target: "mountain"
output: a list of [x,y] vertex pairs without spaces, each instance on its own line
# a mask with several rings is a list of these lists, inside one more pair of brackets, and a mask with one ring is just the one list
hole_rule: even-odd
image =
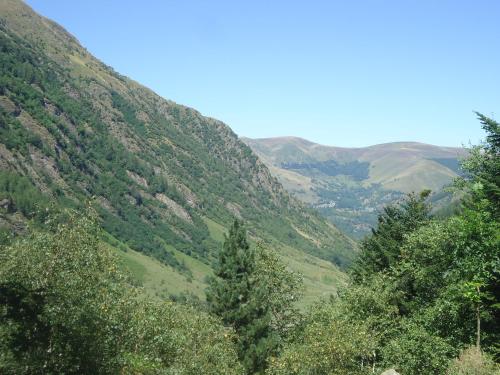
[[383,144],[360,148],[345,148],[320,145],[298,137],[278,137],[262,139],[243,139],[257,154],[288,191],[306,203],[316,208],[333,223],[355,238],[362,238],[376,222],[377,213],[383,206],[400,198],[404,193],[417,192],[428,188],[437,194],[459,174],[459,158],[466,156],[466,150],[461,148],[442,147],[413,142],[400,142]]
[[101,219],[108,245],[115,248],[139,281],[149,285],[154,294],[174,294],[190,291],[200,296],[226,229],[235,218],[244,219],[253,243],[261,242],[277,250],[291,267],[304,273],[309,295],[329,293],[344,279],[338,266],[346,266],[354,256],[356,245],[336,228],[288,193],[255,154],[223,122],[203,116],[195,110],[162,98],[147,88],[118,73],[95,58],[71,35],[59,25],[37,14],[20,0],[0,0],[0,224],[4,237],[12,232],[22,232],[25,220],[42,223],[45,210],[52,206],[82,209],[90,198]]

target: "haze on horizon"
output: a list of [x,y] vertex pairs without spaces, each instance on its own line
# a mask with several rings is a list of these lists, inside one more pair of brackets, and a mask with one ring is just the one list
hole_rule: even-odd
[[35,10],[61,24],[93,54],[119,72],[149,87],[164,97],[194,108],[204,114],[224,121],[239,135],[254,138],[297,136],[320,144],[347,147],[357,147],[397,141],[411,141],[457,147],[469,142],[476,143],[483,137],[473,110],[497,119],[500,100],[499,48],[500,26],[496,19],[500,13],[500,3],[493,0],[481,0],[473,2],[439,1],[400,2],[396,1],[309,2],[287,1],[266,2],[261,0],[243,3],[226,1],[107,1],[26,0]]

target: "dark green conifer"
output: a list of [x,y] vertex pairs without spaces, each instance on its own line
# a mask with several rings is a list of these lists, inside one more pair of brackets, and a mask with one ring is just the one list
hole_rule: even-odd
[[386,269],[398,261],[401,246],[406,235],[414,231],[426,223],[430,221],[430,206],[426,201],[430,193],[429,189],[418,194],[412,193],[407,195],[403,202],[385,207],[383,212],[378,216],[378,225],[376,229],[372,229],[372,234],[363,240],[361,247],[361,252],[353,267],[353,278],[355,282],[360,282],[369,276],[375,273]]
[[242,223],[236,220],[232,226],[221,250],[218,263],[215,268],[215,278],[211,281],[207,294],[207,300],[212,312],[222,318],[225,325],[233,327],[237,335],[239,356],[248,373],[255,373],[261,371],[265,368],[266,359],[277,345],[277,339],[270,326],[271,316],[268,305],[265,301],[266,292],[257,279],[257,271],[255,250],[250,247],[246,238],[246,233]]

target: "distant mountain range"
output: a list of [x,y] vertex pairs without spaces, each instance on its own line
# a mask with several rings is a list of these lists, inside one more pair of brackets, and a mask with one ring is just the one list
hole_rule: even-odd
[[195,110],[164,99],[140,84],[119,74],[98,60],[82,47],[77,40],[59,25],[37,14],[21,0],[0,0],[0,233],[22,231],[22,222],[36,219],[35,209],[50,201],[61,207],[83,208],[87,200],[92,199],[102,221],[107,244],[115,249],[139,281],[150,287],[151,293],[163,295],[187,292],[202,296],[205,282],[223,240],[225,231],[235,218],[244,219],[253,243],[261,241],[277,251],[290,266],[304,274],[308,296],[330,294],[345,277],[338,267],[346,267],[354,257],[356,244],[314,211],[289,194],[271,174],[265,164],[222,122],[205,117]]
[[466,155],[467,151],[462,148],[442,147],[413,142],[395,142],[360,148],[346,148],[320,145],[301,138],[293,137],[279,137],[275,138],[255,139],[242,138],[250,146],[289,192],[308,204],[316,208],[332,222],[354,238],[362,238],[376,222],[377,213],[383,206],[396,200],[406,193],[430,189],[437,194],[459,174],[459,159]]

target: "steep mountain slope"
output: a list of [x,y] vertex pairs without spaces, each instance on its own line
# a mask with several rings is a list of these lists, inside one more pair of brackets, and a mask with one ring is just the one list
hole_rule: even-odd
[[334,223],[352,236],[360,238],[375,224],[377,210],[398,198],[404,193],[429,189],[437,193],[458,174],[458,159],[466,155],[466,150],[458,148],[441,147],[413,142],[401,142],[384,144],[361,148],[347,148],[324,146],[297,137],[279,137],[264,139],[243,139],[268,166],[270,170],[282,183],[286,189],[305,202],[317,208]]
[[[278,250],[291,265],[305,261],[320,264],[335,282],[323,283],[312,269],[308,275],[311,288],[330,287],[343,278],[336,267],[320,258],[345,266],[352,258],[355,245],[335,228],[287,193],[253,152],[222,122],[203,116],[194,110],[163,99],[148,89],[115,72],[92,56],[62,27],[38,15],[20,0],[0,0],[0,188],[0,226],[12,228],[19,215],[40,221],[38,207],[47,207],[52,200],[59,205],[80,208],[92,197],[112,246],[125,250],[132,249],[153,257],[168,266],[168,271],[183,275],[186,291],[192,279],[202,284],[222,240],[212,228],[225,228],[236,217],[245,220],[253,241],[263,241]],[[206,270],[197,273],[194,268]]]

